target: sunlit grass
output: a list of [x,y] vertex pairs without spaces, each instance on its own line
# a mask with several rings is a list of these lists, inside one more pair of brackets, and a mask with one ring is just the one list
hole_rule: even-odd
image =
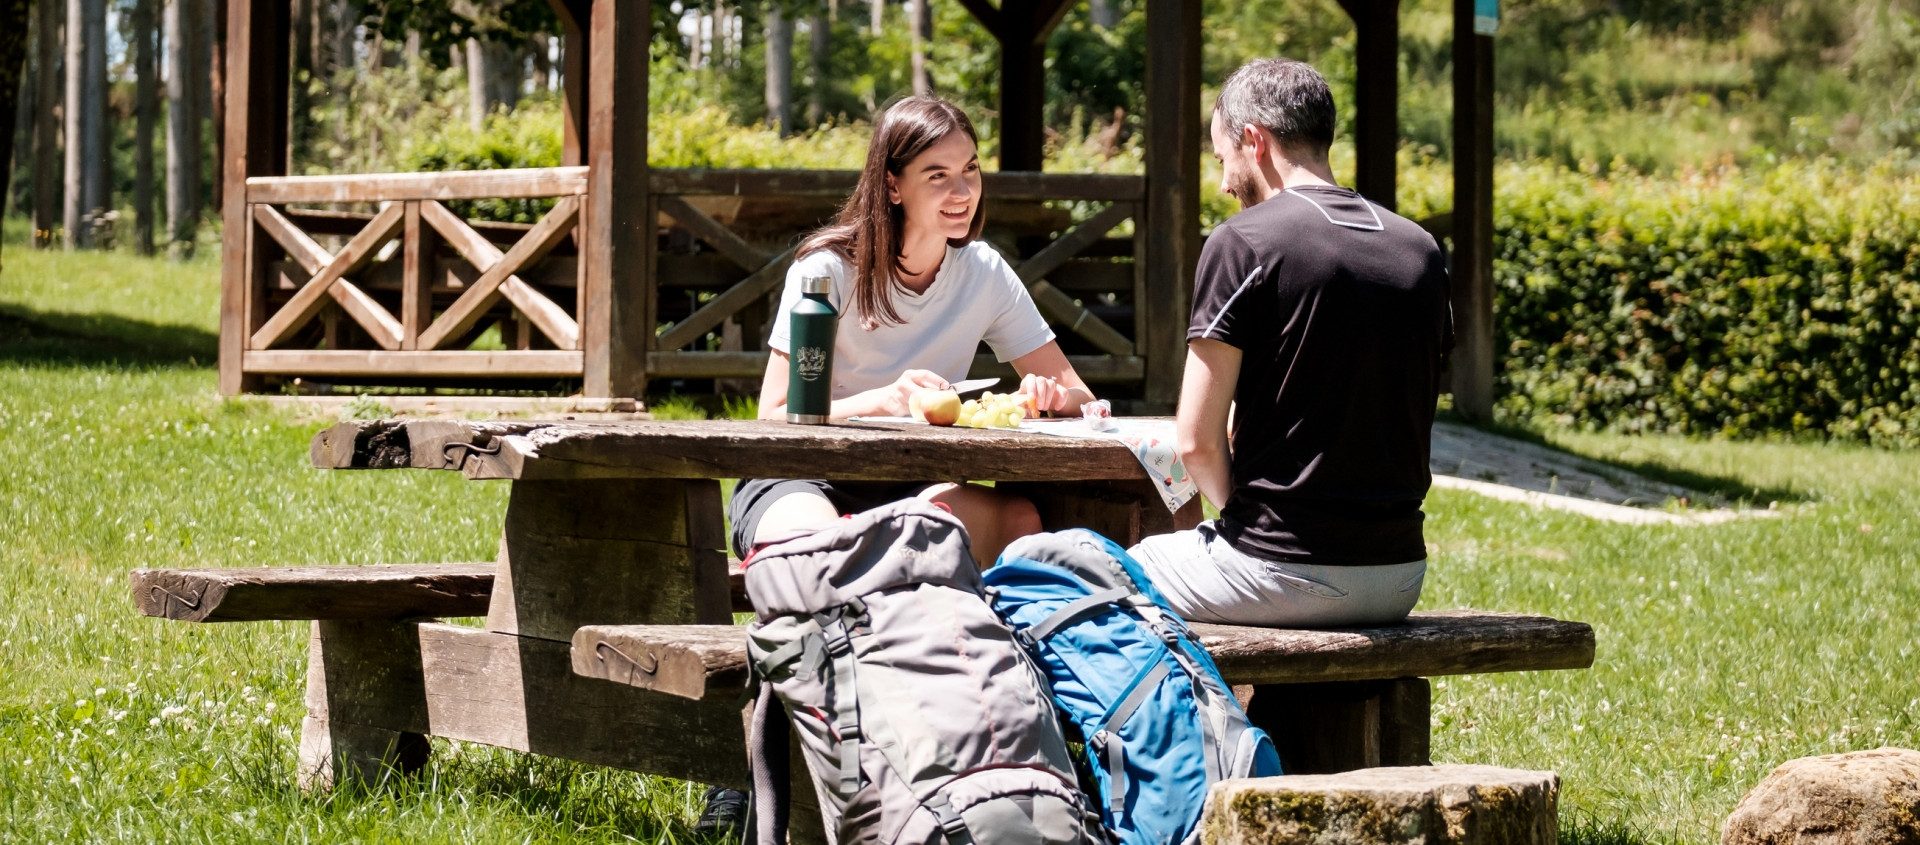
[[[209,267],[90,255],[30,254],[9,242],[0,288],[0,685],[0,841],[684,841],[699,795],[683,783],[444,742],[426,773],[414,780],[311,798],[291,789],[307,630],[297,622],[186,626],[136,616],[125,576],[134,568],[483,560],[493,555],[507,487],[435,472],[323,473],[306,466],[307,442],[320,423],[296,421],[259,405],[217,399],[210,361],[180,353],[178,344],[210,343],[216,295]],[[1920,543],[1920,453],[1812,445],[1713,442],[1546,431],[1545,438],[1593,456],[1726,480],[1730,487],[1791,492],[1789,516],[1706,527],[1625,527],[1438,490],[1427,503],[1433,567],[1423,605],[1533,612],[1593,623],[1600,641],[1594,670],[1438,679],[1435,684],[1435,759],[1559,770],[1569,842],[1710,842],[1738,797],[1778,762],[1809,754],[1918,743],[1919,591],[1910,569]],[[661,405],[717,416],[689,400]],[[92,334],[100,326],[126,330],[133,338]]]

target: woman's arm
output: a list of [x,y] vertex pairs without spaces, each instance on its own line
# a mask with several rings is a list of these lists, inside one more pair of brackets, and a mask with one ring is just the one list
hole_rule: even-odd
[[[830,410],[831,418],[842,419],[854,416],[906,416],[909,412],[908,397],[919,389],[947,389],[951,385],[937,374],[926,370],[912,369],[903,373],[894,383],[833,401]],[[789,378],[789,355],[774,349],[770,354],[759,403],[759,418],[765,420],[785,420]]]
[[1022,377],[1021,392],[1033,397],[1037,410],[1053,413],[1058,416],[1079,416],[1081,405],[1095,400],[1094,395],[1081,379],[1055,341],[1049,340],[1037,349],[1010,362]]

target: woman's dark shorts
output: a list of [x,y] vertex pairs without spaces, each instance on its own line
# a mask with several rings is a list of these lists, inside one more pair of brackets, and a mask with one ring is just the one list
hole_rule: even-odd
[[916,495],[933,484],[922,482],[833,482],[809,479],[742,479],[735,488],[727,514],[732,527],[731,539],[735,555],[744,560],[750,550],[762,516],[775,501],[788,494],[803,493],[826,497],[841,515],[857,513]]

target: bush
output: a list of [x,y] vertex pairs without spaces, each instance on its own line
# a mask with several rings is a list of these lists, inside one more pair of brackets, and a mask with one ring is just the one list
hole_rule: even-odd
[[1890,159],[1863,171],[1825,161],[1789,162],[1760,173],[1730,168],[1657,179],[1618,170],[1605,179],[1544,165],[1504,165],[1498,174],[1495,304],[1502,414],[1527,420],[1614,430],[1741,436],[1766,433],[1807,434],[1886,445],[1920,446],[1920,200],[1920,176],[1911,160]]

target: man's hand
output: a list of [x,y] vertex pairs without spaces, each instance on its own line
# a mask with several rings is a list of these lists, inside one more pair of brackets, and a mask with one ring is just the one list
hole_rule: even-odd
[[1189,349],[1177,414],[1177,428],[1183,464],[1203,495],[1218,508],[1224,508],[1232,492],[1231,449],[1228,428],[1242,357],[1241,349],[1209,338],[1189,341]]

